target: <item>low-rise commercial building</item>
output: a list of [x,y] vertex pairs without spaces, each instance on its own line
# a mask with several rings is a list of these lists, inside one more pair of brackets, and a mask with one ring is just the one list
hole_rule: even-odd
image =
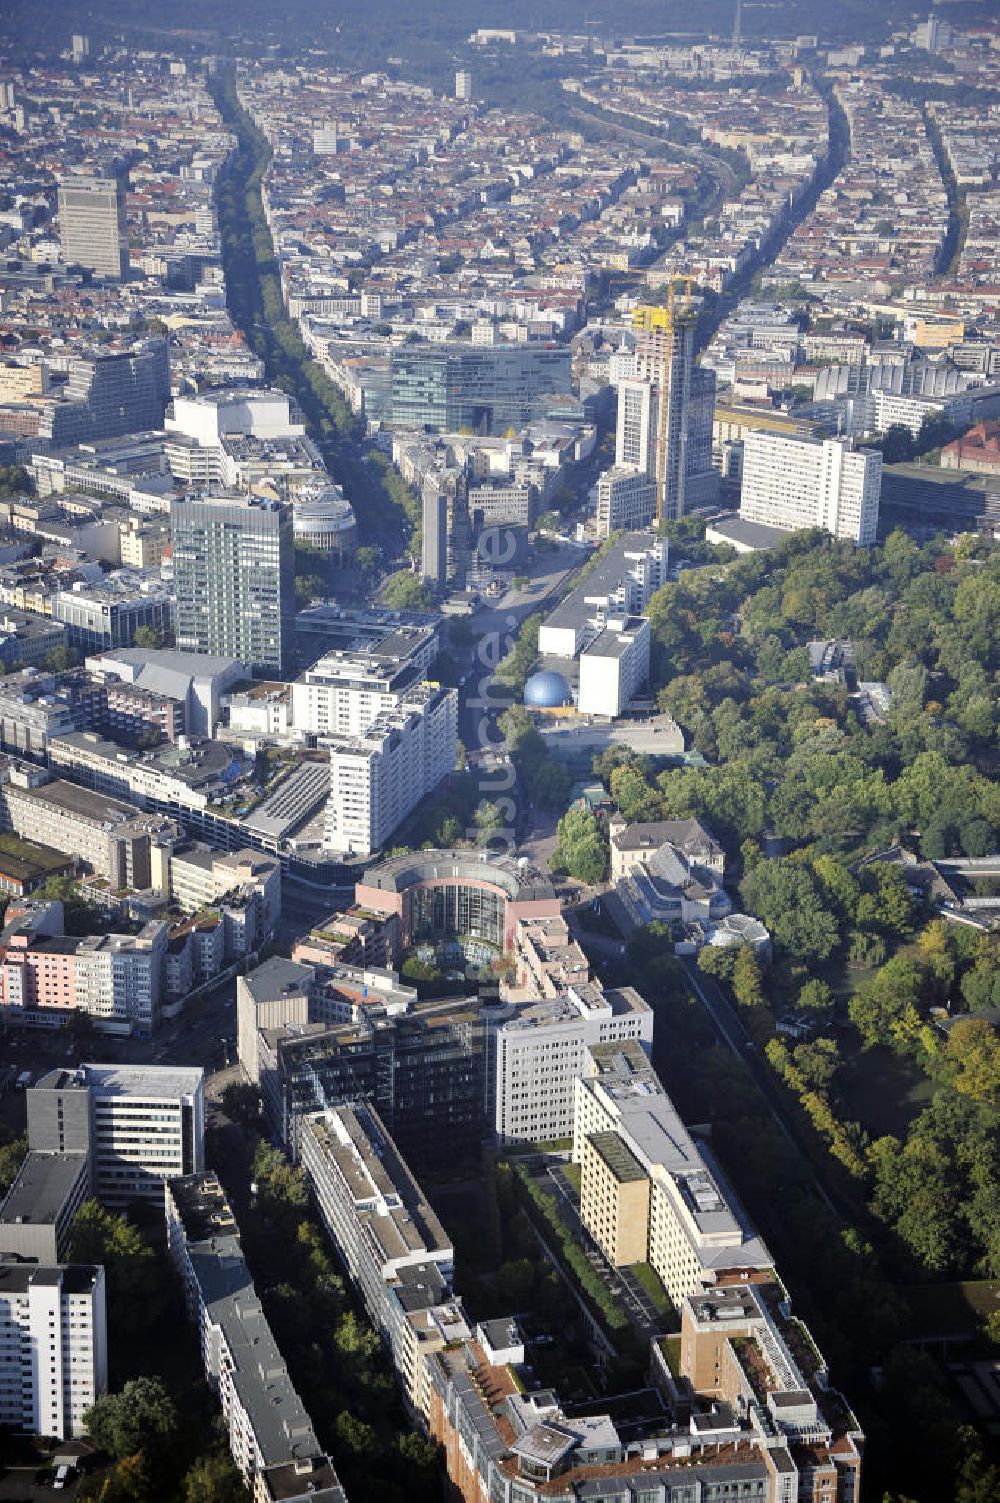
[[418,942],[434,943],[456,936],[470,936],[502,953],[512,946],[518,921],[525,916],[558,916],[561,907],[550,880],[530,864],[484,850],[480,852],[437,850],[390,858],[368,868],[356,887],[355,900],[363,910],[398,920],[396,947],[401,951]]
[[171,845],[166,842],[153,850],[154,883],[181,907],[189,911],[213,907],[231,896],[252,895],[258,921],[257,930],[261,941],[275,929],[281,912],[281,864],[273,857],[249,848],[226,852],[198,842]]
[[52,652],[66,647],[68,640],[67,628],[57,620],[4,606],[0,610],[0,661],[5,671],[32,665],[42,665]]
[[52,599],[52,621],[63,624],[70,644],[85,653],[94,653],[131,646],[138,628],[146,627],[162,637],[172,634],[174,609],[172,593],[157,579],[129,571],[103,576],[100,583],[86,584],[79,582],[70,590],[58,590]]
[[27,668],[19,672],[10,673],[0,681],[0,750],[37,761],[44,761],[50,740],[70,732],[91,728],[100,723],[105,713],[104,689],[91,681],[86,673],[76,670],[58,674]]
[[728,1407],[738,1422],[759,1434],[777,1434],[795,1452],[799,1446],[800,1496],[855,1503],[860,1496],[863,1435],[857,1420],[840,1393],[831,1387],[827,1367],[807,1328],[790,1314],[784,1292],[772,1282],[750,1282],[722,1284],[682,1301],[680,1368],[697,1393]]
[[301,1157],[320,1216],[364,1302],[370,1318],[387,1343],[405,1398],[413,1412],[426,1420],[430,1403],[427,1367],[428,1355],[470,1335],[461,1306],[452,1289],[454,1253],[441,1225],[374,1109],[361,1103],[337,1107],[306,1118],[302,1126]]
[[171,699],[179,704],[184,728],[189,735],[211,736],[222,717],[221,697],[230,688],[249,677],[249,669],[238,659],[165,649],[132,648],[128,646],[86,659],[86,667],[90,673],[110,686],[115,679],[146,691],[160,698]]

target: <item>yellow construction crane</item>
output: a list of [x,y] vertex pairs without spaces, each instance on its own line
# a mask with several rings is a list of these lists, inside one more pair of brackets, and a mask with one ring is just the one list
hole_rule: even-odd
[[692,322],[697,320],[697,310],[693,302],[693,279],[687,276],[683,281],[683,294],[678,298],[676,291],[677,283],[671,282],[668,286],[666,305],[638,305],[633,312],[632,327],[638,331],[670,330],[675,321]]

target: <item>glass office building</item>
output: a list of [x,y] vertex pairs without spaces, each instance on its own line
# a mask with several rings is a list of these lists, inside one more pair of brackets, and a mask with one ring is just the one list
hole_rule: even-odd
[[550,399],[571,393],[570,351],[568,347],[528,346],[463,347],[415,344],[393,351],[391,371],[391,423],[396,427],[456,432],[464,429],[483,434],[503,433],[507,427],[517,427],[545,415]]

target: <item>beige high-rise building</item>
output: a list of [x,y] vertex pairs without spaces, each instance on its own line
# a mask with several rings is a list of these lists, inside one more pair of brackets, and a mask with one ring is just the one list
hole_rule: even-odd
[[584,1138],[581,1165],[581,1208],[585,1222],[606,1255],[616,1267],[646,1261],[648,1249],[650,1182],[645,1170],[618,1134],[612,1131],[594,1133]]
[[129,265],[126,233],[125,186],[122,179],[71,177],[60,182],[58,193],[58,213],[63,257],[66,263],[80,265],[109,280],[125,280]]

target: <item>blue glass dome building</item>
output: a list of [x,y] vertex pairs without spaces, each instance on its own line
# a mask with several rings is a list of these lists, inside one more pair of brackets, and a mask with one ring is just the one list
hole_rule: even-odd
[[524,703],[528,708],[543,709],[552,709],[572,704],[572,695],[566,680],[560,672],[547,670],[534,673],[527,679],[524,691]]

